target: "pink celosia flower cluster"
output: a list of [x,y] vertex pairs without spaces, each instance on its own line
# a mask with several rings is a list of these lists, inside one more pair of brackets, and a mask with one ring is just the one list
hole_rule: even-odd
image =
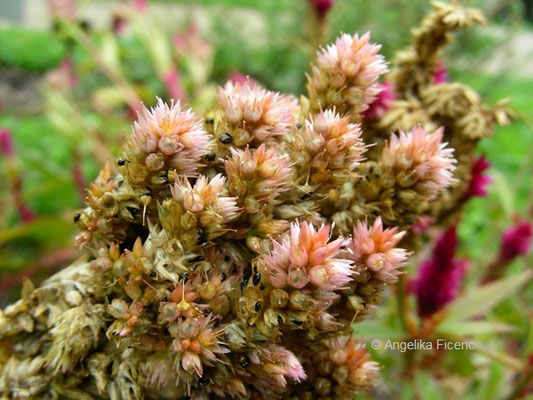
[[[22,299],[9,313],[0,313],[0,342],[27,343],[0,371],[0,392],[9,396],[31,386],[26,379],[11,374],[23,363],[44,360],[35,368],[38,384],[33,385],[35,398],[59,398],[65,393],[94,398],[206,400],[212,398],[296,400],[304,398],[351,400],[359,391],[370,389],[377,379],[377,368],[362,345],[352,337],[351,324],[364,317],[379,303],[387,286],[395,283],[410,253],[400,247],[405,228],[431,209],[432,203],[450,187],[454,165],[451,151],[443,141],[443,128],[431,134],[419,126],[408,132],[374,134],[380,123],[365,123],[363,114],[383,91],[378,82],[388,66],[367,35],[342,35],[334,44],[319,51],[309,76],[307,99],[271,92],[254,82],[228,83],[218,91],[217,100],[203,120],[177,103],[165,104],[160,100],[152,109],[142,109],[116,165],[117,173],[108,164],[89,188],[86,208],[73,217],[80,230],[77,240],[93,257],[79,262]],[[451,238],[439,244],[423,278],[415,282],[427,315],[451,297],[457,276]],[[442,286],[446,299],[433,299],[425,289],[435,281]],[[385,93],[370,113],[375,117],[389,106],[390,94]]]

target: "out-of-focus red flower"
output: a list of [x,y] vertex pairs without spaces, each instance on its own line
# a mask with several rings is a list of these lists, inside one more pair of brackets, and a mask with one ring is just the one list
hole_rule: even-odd
[[449,78],[447,69],[442,61],[438,61],[435,66],[433,77],[433,80],[434,84],[440,84],[447,83],[449,82]]
[[233,72],[229,74],[228,81],[232,82],[234,84],[245,85],[247,84],[252,86],[257,85],[257,83],[254,79],[247,75],[245,75],[239,72]]
[[187,97],[186,93],[181,83],[181,79],[180,74],[177,68],[172,68],[164,77],[164,81],[167,92],[169,96],[173,99],[177,100],[186,101]]
[[7,157],[13,157],[14,155],[14,148],[13,143],[12,136],[10,131],[6,129],[1,129],[0,132],[0,150],[3,155]]
[[331,9],[335,4],[335,0],[309,0],[310,5],[311,5],[319,17],[320,18],[324,18]]
[[392,102],[396,100],[396,95],[394,91],[394,86],[390,83],[385,81],[379,85],[380,92],[374,101],[370,104],[368,109],[362,114],[366,119],[374,121],[380,118],[391,108]]
[[532,236],[533,236],[533,227],[529,222],[523,221],[518,221],[515,225],[505,230],[502,236],[502,241],[500,251],[500,259],[503,261],[510,261],[518,256],[527,254],[530,248]]
[[487,186],[492,182],[492,178],[484,173],[491,166],[490,162],[487,161],[484,156],[480,156],[473,164],[471,170],[471,179],[469,185],[469,187],[466,192],[465,197],[468,198],[476,196],[483,197],[487,195]]
[[422,317],[426,318],[441,310],[444,306],[454,300],[457,296],[461,285],[462,279],[466,271],[467,261],[455,259],[455,254],[458,243],[456,232],[456,227],[452,226],[439,238],[433,250],[431,258],[422,263],[419,269],[417,277],[410,283],[410,291],[414,294],[417,299],[418,307],[418,314]]
[[134,5],[136,9],[140,12],[144,12],[146,8],[148,1],[149,0],[134,0]]

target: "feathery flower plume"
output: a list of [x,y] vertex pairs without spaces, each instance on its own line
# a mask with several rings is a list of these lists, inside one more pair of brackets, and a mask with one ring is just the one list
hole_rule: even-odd
[[10,131],[7,129],[4,128],[0,129],[0,150],[2,154],[6,157],[14,157],[15,153],[12,136]]
[[519,256],[527,254],[530,248],[533,235],[533,227],[528,221],[518,221],[515,225],[510,227],[505,230],[502,236],[502,241],[500,249],[500,260],[505,261],[510,261]]
[[330,241],[330,227],[324,224],[318,231],[309,223],[304,222],[300,224],[296,223],[291,224],[289,236],[282,237],[279,241],[273,240],[273,250],[268,254],[262,254],[260,262],[264,265],[267,276],[272,285],[277,288],[284,288],[289,287],[301,289],[309,284],[327,290],[338,290],[343,288],[352,280],[353,268],[352,261],[337,257],[349,242],[346,238],[340,238]]
[[309,0],[309,2],[311,6],[315,11],[319,18],[324,18],[333,7],[335,4],[335,0]]
[[249,144],[257,146],[261,143],[271,141],[277,136],[287,133],[296,120],[296,115],[299,109],[296,99],[266,90],[248,81],[242,85],[229,82],[218,91],[218,103],[223,113],[218,131],[218,139],[223,144],[230,144],[241,148]]
[[314,112],[322,110],[335,108],[341,114],[351,114],[352,120],[360,120],[360,114],[366,111],[380,93],[378,78],[388,70],[383,56],[377,54],[381,47],[370,43],[370,34],[366,32],[363,36],[343,34],[334,44],[321,49],[317,56],[317,64],[312,66],[312,70],[308,78],[307,88]]
[[456,298],[459,292],[463,277],[466,271],[467,261],[455,259],[455,255],[458,243],[455,225],[446,230],[436,243],[431,257],[420,265],[417,276],[410,284],[410,289],[416,297],[418,306],[418,314],[425,318],[430,317]]
[[453,149],[446,147],[446,143],[442,143],[444,128],[440,128],[432,133],[428,133],[420,125],[408,133],[402,132],[398,135],[392,134],[390,139],[384,148],[381,157],[381,164],[385,168],[389,168],[396,172],[400,186],[410,186],[414,184],[416,191],[430,198],[451,184],[453,180],[453,173],[455,161],[453,157]]
[[491,165],[484,156],[479,156],[481,157],[477,158],[471,168],[471,177],[468,188],[466,192],[465,197],[467,199],[475,196],[484,197],[487,195],[487,186],[492,182],[492,178],[484,173]]

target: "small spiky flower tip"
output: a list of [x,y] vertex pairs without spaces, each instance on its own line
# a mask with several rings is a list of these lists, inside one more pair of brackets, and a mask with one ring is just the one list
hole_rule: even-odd
[[294,98],[269,91],[252,82],[241,84],[228,82],[224,88],[220,88],[218,92],[218,103],[224,112],[217,124],[216,130],[219,142],[224,145],[231,144],[237,147],[242,147],[248,145],[257,145],[263,142],[271,141],[275,137],[286,133],[294,123],[299,110],[298,102]]
[[301,289],[309,285],[327,290],[337,290],[347,286],[352,279],[353,268],[351,260],[335,258],[347,244],[347,240],[341,238],[328,242],[330,238],[330,228],[326,225],[317,230],[311,225],[305,222],[300,225],[296,223],[291,225],[289,235],[281,240],[273,242],[273,251],[267,255],[263,255],[260,259],[264,266],[268,281],[276,288],[288,288]]
[[451,184],[453,180],[454,161],[452,148],[446,148],[446,143],[442,143],[444,128],[440,128],[431,134],[419,125],[409,132],[400,132],[399,135],[392,134],[381,155],[381,163],[384,168],[389,168],[395,171],[398,177],[398,183],[402,186],[414,186],[414,190],[430,198],[433,197]]
[[363,159],[366,148],[361,138],[362,133],[360,125],[351,123],[349,117],[342,117],[333,110],[325,110],[305,121],[305,126],[294,135],[286,139],[291,151],[293,161],[300,177],[304,178],[306,182],[296,182],[301,184],[305,183],[319,192],[326,193],[331,189],[342,185],[356,176],[355,170]]
[[377,79],[388,70],[384,58],[378,53],[381,46],[370,43],[370,32],[362,36],[345,34],[336,40],[335,44],[322,49],[318,52],[316,64],[312,66],[312,71],[308,78],[307,90],[312,104],[317,110],[335,108],[342,114],[349,113],[351,118],[356,121],[360,119],[360,114],[368,109],[370,104],[374,101],[381,91]]
[[[333,45],[321,50],[308,80],[309,98],[301,97],[302,105],[292,96],[270,92],[254,82],[230,83],[218,91],[218,100],[203,119],[178,104],[159,101],[154,108],[141,111],[116,166],[106,165],[87,191],[86,207],[73,217],[80,230],[75,240],[83,249],[83,257],[36,288],[26,281],[21,299],[0,312],[0,398],[56,399],[182,399],[203,400],[221,398],[289,400],[330,399],[351,400],[359,392],[373,388],[379,369],[352,334],[352,325],[377,306],[386,286],[394,284],[409,254],[400,243],[410,226],[444,199],[463,198],[466,188],[451,185],[454,165],[451,148],[444,146],[442,128],[431,134],[419,127],[446,126],[447,142],[461,146],[462,159],[471,160],[475,142],[465,136],[454,115],[473,123],[470,109],[461,109],[462,102],[429,107],[422,98],[423,86],[407,95],[404,89],[420,77],[418,69],[393,82],[399,98],[384,115],[371,123],[361,115],[380,93],[378,78],[387,69],[377,46],[369,43],[369,36],[344,35]],[[387,119],[391,127],[399,113],[408,133],[377,132]],[[451,11],[437,9],[438,30],[446,26]],[[497,115],[477,106],[486,127]],[[417,50],[432,50],[431,40],[418,40]],[[426,26],[420,37],[441,37]],[[432,258],[431,270],[443,263]],[[448,84],[434,86],[444,91]]]

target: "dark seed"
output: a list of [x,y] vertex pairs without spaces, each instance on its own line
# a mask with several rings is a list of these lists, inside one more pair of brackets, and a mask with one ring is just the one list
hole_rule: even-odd
[[247,286],[249,278],[243,278],[241,284],[241,288],[243,291],[246,286]]
[[211,162],[215,160],[216,158],[216,154],[214,153],[211,153],[207,154],[205,158],[206,158],[206,160]]
[[203,377],[199,379],[199,385],[202,386],[207,386],[209,383],[209,378],[205,377]]
[[293,323],[297,326],[302,326],[303,322],[304,321],[296,320],[292,320]]
[[209,124],[213,124],[214,122],[214,118],[210,117],[207,117],[205,120],[206,123]]
[[117,163],[119,166],[123,166],[129,161],[123,158],[119,158],[117,161]]
[[79,221],[81,217],[81,214],[80,213],[76,213],[73,218],[74,223],[75,223]]
[[255,305],[255,311],[258,312],[261,310],[261,304],[258,302],[256,302]]
[[189,263],[193,264],[205,260],[205,258],[203,256],[199,255],[189,260]]
[[258,285],[261,281],[261,274],[257,272],[256,271],[253,277],[253,279],[252,281],[254,285]]
[[241,367],[246,368],[249,364],[249,360],[247,359],[246,359],[240,363]]
[[262,283],[261,282],[260,289],[260,290],[264,290],[265,289],[265,285]]
[[229,133],[225,132],[223,133],[222,133],[219,139],[219,141],[223,144],[228,144],[232,143],[233,139],[231,135]]
[[226,280],[227,278],[227,277],[226,273],[222,273],[222,280]]

